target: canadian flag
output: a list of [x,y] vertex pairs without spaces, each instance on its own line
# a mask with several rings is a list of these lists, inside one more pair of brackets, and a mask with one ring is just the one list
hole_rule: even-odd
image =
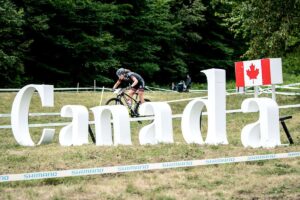
[[282,75],[282,63],[281,58],[267,58],[263,59],[246,61],[235,62],[235,67],[236,85],[237,87],[254,86],[267,85],[276,84],[280,84],[283,82]]

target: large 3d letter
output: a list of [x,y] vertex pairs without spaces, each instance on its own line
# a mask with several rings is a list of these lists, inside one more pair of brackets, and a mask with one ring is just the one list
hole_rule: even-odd
[[196,99],[190,102],[186,107],[183,112],[181,125],[182,129],[183,137],[187,143],[192,143],[203,144],[203,141],[200,128],[200,114],[204,106],[208,107],[207,108],[208,118],[208,129],[207,136],[205,142],[207,144],[228,144],[226,130],[226,103],[225,70],[219,69],[210,69],[201,71],[206,74],[208,83],[208,100],[200,99]]
[[172,118],[172,112],[170,107],[167,103],[161,102],[148,102],[143,104],[142,104],[140,108],[140,114],[143,115],[154,115],[154,122],[144,127],[140,130],[139,137],[140,144],[144,145],[145,144],[169,143],[173,143],[173,139]]
[[188,103],[183,112],[181,124],[182,129],[182,133],[185,140],[188,143],[204,144],[200,128],[200,113],[201,113],[204,106],[207,105],[207,100],[201,99],[196,99]]
[[[28,124],[28,120],[29,108],[32,96],[36,89],[41,99],[42,106],[46,107],[52,107],[54,103],[53,89],[53,85],[35,85],[31,84],[24,87],[18,92],[15,98],[12,106],[11,117],[12,132],[16,140],[20,145],[27,146],[33,146],[36,144],[32,140],[30,134]],[[43,133],[41,138],[38,144],[48,143],[52,141],[56,129],[43,129]]]
[[246,125],[242,130],[241,137],[242,144],[246,147],[251,147],[255,148],[262,147],[274,147],[281,144],[280,138],[279,119],[279,109],[277,103],[273,100],[269,98],[250,98],[243,101],[242,106],[242,111],[247,113],[248,112],[255,112],[259,111],[259,120],[254,123]]
[[115,105],[113,106],[99,106],[91,108],[92,111],[94,115],[95,120],[96,140],[96,145],[112,145],[112,141],[111,118],[111,114],[112,116],[114,132],[114,145],[130,145],[132,144],[131,140],[130,125],[128,112],[126,108],[127,107],[125,107],[121,105]]
[[87,144],[88,142],[88,111],[86,107],[79,105],[65,105],[61,110],[61,116],[64,117],[71,117],[73,118],[71,124],[68,125],[62,128],[60,132],[59,139],[60,144],[64,146],[78,145]]

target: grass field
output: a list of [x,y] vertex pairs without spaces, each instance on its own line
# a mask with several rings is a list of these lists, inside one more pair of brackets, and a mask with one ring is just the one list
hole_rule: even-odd
[[[49,179],[0,183],[0,199],[136,199],[300,199],[300,158],[286,159],[229,164],[139,172],[78,177]],[[296,144],[288,146],[282,146],[270,149],[260,149],[244,148],[241,143],[240,137],[241,131],[244,126],[257,120],[258,113],[245,114],[241,113],[227,114],[227,134],[229,145],[210,146],[206,145],[192,145],[186,144],[182,136],[180,125],[180,119],[173,119],[174,144],[161,144],[152,146],[148,145],[143,146],[138,144],[138,136],[139,130],[148,123],[139,124],[135,122],[131,122],[132,146],[122,146],[104,147],[96,146],[92,143],[82,146],[63,147],[59,145],[58,138],[61,127],[56,127],[55,139],[51,144],[33,147],[23,147],[18,145],[14,139],[10,129],[0,129],[0,174],[8,174],[86,168],[120,165],[203,159],[274,153],[280,153],[300,151],[300,108],[280,109],[280,115],[293,115],[292,119],[286,121],[288,127]],[[34,95],[29,112],[60,112],[62,105],[79,104],[89,108],[99,105],[101,92],[56,92],[55,97],[55,106],[51,108],[42,108],[38,96]],[[162,101],[203,96],[207,94],[154,92],[146,92],[145,96],[153,101]],[[16,93],[0,93],[0,113],[10,113],[11,105]],[[245,95],[232,95],[227,97],[227,110],[234,109],[240,109],[243,100],[253,96]],[[55,116],[50,117],[30,117],[30,123],[40,123],[61,122],[70,120]],[[279,105],[300,104],[300,96],[278,96],[277,101]],[[171,103],[173,114],[181,114],[187,102]],[[42,128],[30,128],[31,134],[35,142],[39,140]],[[0,125],[10,125],[10,118],[0,118]],[[205,138],[207,126],[206,122],[207,118],[203,116],[203,135]],[[281,127],[281,143],[288,144],[287,139]],[[114,95],[110,93],[104,93],[103,103]]]

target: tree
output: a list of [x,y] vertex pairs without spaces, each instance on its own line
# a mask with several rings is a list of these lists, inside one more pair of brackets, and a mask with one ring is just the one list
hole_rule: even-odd
[[234,40],[233,35],[225,25],[226,13],[230,11],[231,7],[223,3],[223,1],[217,0],[210,1],[208,0],[182,0],[178,1],[174,1],[173,8],[174,12],[178,19],[182,24],[182,36],[179,43],[183,50],[184,54],[183,58],[188,67],[189,73],[192,74],[193,80],[198,81],[205,81],[204,77],[199,71],[210,68],[222,68],[227,70],[227,74],[232,77],[234,73],[233,66],[235,61],[240,53],[242,47],[244,47]]
[[24,13],[22,9],[17,9],[15,5],[9,0],[0,0],[0,71],[1,69],[0,78],[0,87],[13,87],[20,86],[22,82],[23,69],[23,64],[22,59],[30,41],[24,41],[23,37]]
[[116,22],[124,19],[120,14],[120,10],[117,5],[87,0],[72,0],[68,1],[54,0],[43,0],[39,1],[31,0],[18,1],[18,5],[24,8],[26,15],[26,27],[25,31],[26,37],[33,39],[31,47],[30,54],[25,61],[26,67],[25,73],[27,77],[32,77],[32,81],[58,85],[60,86],[69,85],[75,85],[78,81],[83,85],[92,85],[94,79],[101,84],[112,82],[108,75],[110,69],[119,66],[119,62],[114,55],[117,51],[121,51],[124,48],[120,42],[116,40],[109,30],[114,26]]
[[118,24],[117,29],[122,29],[122,33],[113,34],[122,40],[127,42],[127,48],[125,52],[121,52],[120,57],[121,62],[124,67],[127,67],[141,74],[145,77],[147,84],[152,82],[165,83],[169,81],[169,79],[160,79],[163,77],[177,76],[179,71],[179,73],[187,71],[187,67],[179,55],[180,53],[180,47],[176,45],[176,40],[179,38],[181,25],[175,20],[173,15],[170,10],[170,1],[166,0],[141,0],[137,1],[131,1],[125,2],[130,4],[132,9],[130,9],[126,16],[126,20],[122,24]]
[[[168,84],[173,81],[178,81],[190,73],[194,81],[202,81],[201,70],[209,68],[225,68],[229,74],[233,74],[233,63],[243,50],[244,45],[233,39],[232,33],[228,31],[223,19],[230,18],[225,14],[232,11],[233,4],[223,0],[93,0],[2,0],[7,10],[13,10],[9,12],[3,12],[1,22],[10,29],[1,29],[3,34],[5,30],[10,33],[0,35],[1,39],[0,54],[2,68],[8,67],[6,79],[15,84],[33,83],[45,83],[57,86],[74,86],[79,82],[81,86],[92,85],[94,79],[100,85],[111,85],[115,77],[115,70],[121,66],[140,73],[148,83]],[[13,1],[16,6],[12,5],[9,1]]]
[[249,41],[249,48],[244,55],[247,58],[276,57],[284,56],[286,52],[291,52],[298,48],[300,44],[300,28],[299,24],[300,16],[300,1],[296,0],[283,1],[281,0],[231,0],[227,2],[232,4],[233,9],[230,17],[228,20],[232,31],[234,31],[235,35],[242,37]]

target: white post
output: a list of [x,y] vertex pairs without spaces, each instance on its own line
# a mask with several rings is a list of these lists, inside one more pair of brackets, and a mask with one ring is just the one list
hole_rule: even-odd
[[236,89],[236,93],[243,93],[244,95],[245,92],[244,87],[237,87]]
[[94,92],[96,92],[96,80],[94,80]]
[[276,95],[275,90],[275,86],[276,85],[272,84],[272,98],[276,103]]
[[104,87],[103,85],[102,89],[100,101],[99,105],[103,104],[102,103],[103,95],[104,91]]
[[257,98],[258,98],[258,86],[254,86],[254,97]]
[[77,84],[77,94],[79,91],[79,81]]

